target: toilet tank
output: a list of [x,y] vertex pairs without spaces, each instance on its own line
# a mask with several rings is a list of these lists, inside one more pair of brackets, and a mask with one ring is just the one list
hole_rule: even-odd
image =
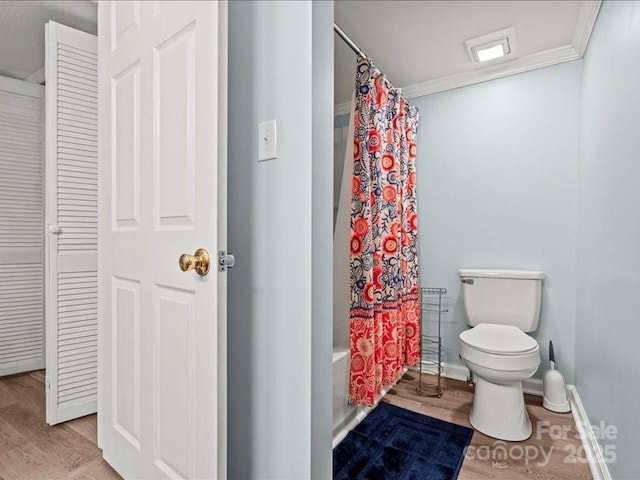
[[459,275],[463,284],[464,301],[469,325],[475,326],[481,323],[499,324],[516,326],[524,332],[531,332],[537,329],[539,321],[540,313],[543,272],[535,271],[488,269],[460,269]]

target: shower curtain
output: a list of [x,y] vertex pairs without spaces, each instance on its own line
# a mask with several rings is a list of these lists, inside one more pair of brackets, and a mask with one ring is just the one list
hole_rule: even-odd
[[420,357],[420,335],[421,315],[419,289],[417,245],[416,175],[415,165],[418,112],[416,108],[409,106],[406,100],[368,60],[360,59],[357,64],[355,100],[352,115],[354,133],[353,142],[353,166],[351,208],[350,266],[351,274],[350,347],[351,354],[350,403],[372,406],[382,387],[393,384],[399,377],[405,365],[415,365]]

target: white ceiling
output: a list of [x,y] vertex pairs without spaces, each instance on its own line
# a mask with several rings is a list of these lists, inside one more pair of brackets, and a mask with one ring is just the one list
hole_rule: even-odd
[[[396,85],[403,88],[408,97],[439,91],[581,57],[586,46],[600,2],[595,0],[465,1],[385,1],[335,0],[335,21]],[[24,80],[44,66],[44,23],[51,20],[94,34],[97,30],[97,5],[89,0],[65,1],[23,1],[0,1],[0,75]],[[502,29],[508,27],[516,27],[517,52],[514,58],[499,65],[479,69],[471,63],[464,46],[464,40]],[[343,104],[351,99],[355,55],[336,35],[335,40],[335,104]]]
[[[371,1],[335,0],[335,21],[397,87],[401,87],[407,97],[431,93],[582,57],[600,5],[600,1],[543,1],[539,0],[517,1]],[[478,68],[471,63],[464,44],[465,40],[503,29],[515,26],[517,49],[514,58],[492,66]],[[355,55],[335,34],[335,105],[350,101],[354,84]]]
[[95,35],[97,31],[97,5],[89,0],[69,1],[26,1],[0,1],[0,75],[20,79],[26,79],[44,66],[44,26],[47,21],[51,20]]

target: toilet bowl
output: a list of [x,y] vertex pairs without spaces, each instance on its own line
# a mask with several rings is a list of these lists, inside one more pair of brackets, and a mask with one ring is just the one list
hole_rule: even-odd
[[475,429],[489,436],[506,441],[524,441],[532,434],[532,426],[525,406],[522,388],[522,381],[532,377],[540,364],[539,346],[535,340],[526,333],[536,331],[539,322],[542,293],[542,281],[544,273],[537,271],[488,269],[466,269],[458,271],[462,282],[467,322],[472,328],[460,334],[460,356],[472,374],[475,382],[474,400],[470,415],[470,422]]
[[540,363],[539,347],[536,341],[516,327],[507,325],[480,324],[460,334],[461,357],[473,375],[475,383],[475,393],[469,421],[475,429],[491,437],[509,441],[520,441],[528,439],[532,432],[532,426],[525,406],[522,388],[522,381],[531,377],[536,371]]

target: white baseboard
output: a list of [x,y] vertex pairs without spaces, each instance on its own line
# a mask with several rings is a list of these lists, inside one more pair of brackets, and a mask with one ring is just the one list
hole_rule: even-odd
[[[612,480],[603,453],[575,386],[567,384],[567,392],[572,414],[583,445],[586,457],[594,480]],[[362,408],[333,436],[333,448],[354,428],[367,416],[392,387],[390,386],[384,390],[378,398],[374,407]],[[463,365],[443,362],[443,377],[462,381],[466,381],[470,371]],[[542,379],[531,378],[523,382],[523,392],[542,397]]]
[[594,480],[612,480],[611,476],[601,448],[598,441],[575,386],[567,385],[567,391],[573,417],[577,427],[591,471]]
[[[469,370],[464,365],[452,363],[443,362],[442,366],[444,370],[442,374],[444,377],[462,381],[466,381],[469,375]],[[538,396],[543,396],[542,381],[543,380],[535,378],[530,378],[522,382],[524,394],[525,393]]]
[[41,359],[36,360],[31,360],[14,364],[7,365],[9,366],[0,367],[0,376],[4,376],[27,372],[31,371],[44,369],[45,367],[44,361]]
[[447,378],[464,381],[468,379],[470,371],[464,365],[451,363],[443,362],[442,366],[443,368],[443,376]]
[[523,392],[529,394],[542,397],[543,395],[543,384],[541,379],[535,378],[530,378],[522,382],[523,388]]
[[[567,385],[567,392],[572,414],[582,442],[586,457],[594,480],[612,480],[609,470],[602,451],[596,436],[577,391],[574,385]],[[447,378],[463,381],[467,380],[470,371],[463,365],[443,362],[443,371],[442,375]],[[523,381],[523,391],[526,393],[539,396],[543,396],[542,379],[531,378]]]

